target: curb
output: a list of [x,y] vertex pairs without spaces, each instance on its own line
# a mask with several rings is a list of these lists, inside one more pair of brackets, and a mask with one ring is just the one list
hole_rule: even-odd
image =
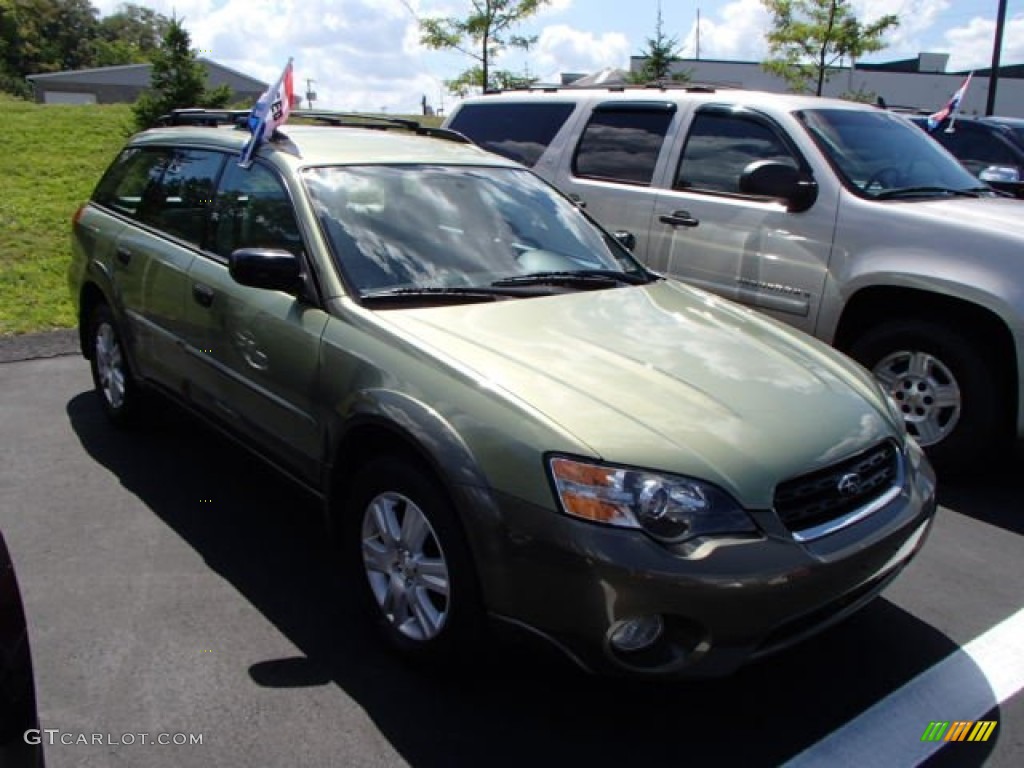
[[5,363],[78,354],[80,353],[78,334],[77,329],[63,329],[55,331],[9,336],[0,336],[0,363]]

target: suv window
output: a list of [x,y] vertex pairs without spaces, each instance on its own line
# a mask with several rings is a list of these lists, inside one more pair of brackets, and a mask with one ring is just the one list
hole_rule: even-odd
[[931,134],[963,163],[966,168],[976,174],[991,165],[1013,166],[1018,165],[1010,150],[987,128],[982,128],[966,123],[954,125],[953,133],[947,133],[945,129],[939,129]]
[[533,167],[574,110],[574,105],[570,103],[539,103],[533,104],[467,105],[458,111],[449,127],[466,135],[483,148],[528,166]]
[[206,214],[212,203],[216,183],[225,155],[217,152],[187,149],[174,150],[159,182],[149,184],[144,192],[138,215],[140,220],[182,239],[195,244],[202,244],[206,221]]
[[649,186],[652,181],[657,159],[669,126],[675,113],[674,105],[627,105],[623,107],[613,104],[596,107],[579,141],[573,163],[573,173],[577,176]]
[[231,162],[224,174],[214,208],[214,228],[210,248],[216,253],[226,258],[233,250],[250,247],[283,249],[298,255],[302,250],[301,237],[290,200],[279,178],[267,167],[255,163],[248,171]]
[[148,188],[158,183],[171,157],[171,151],[167,149],[151,148],[128,148],[121,153],[101,180],[93,196],[93,201],[136,219],[144,195]]
[[768,160],[783,163],[799,169],[799,163],[771,127],[748,115],[735,115],[712,112],[699,112],[695,117],[683,151],[674,185],[674,189],[689,189],[736,194],[740,193],[739,181],[743,172],[753,161]]

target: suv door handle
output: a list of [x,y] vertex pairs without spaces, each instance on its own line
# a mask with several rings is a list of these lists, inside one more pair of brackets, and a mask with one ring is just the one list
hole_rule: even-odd
[[133,255],[132,252],[122,247],[118,247],[116,250],[116,257],[118,261],[124,265],[128,265],[131,260]]
[[210,307],[214,301],[215,293],[213,289],[206,285],[201,283],[194,283],[192,287],[192,294],[195,301],[200,305],[204,307]]
[[664,214],[659,216],[659,220],[674,227],[678,226],[691,227],[695,227],[699,225],[699,220],[695,218],[687,211],[676,211],[671,214]]

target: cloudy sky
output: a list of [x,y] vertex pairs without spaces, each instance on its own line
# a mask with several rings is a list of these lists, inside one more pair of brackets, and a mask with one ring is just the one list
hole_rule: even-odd
[[[473,63],[466,56],[425,50],[419,43],[417,16],[443,15],[463,17],[470,6],[469,0],[146,0],[145,4],[169,16],[173,10],[184,22],[200,54],[268,82],[275,80],[290,55],[295,59],[296,90],[306,91],[306,79],[313,79],[319,108],[417,113],[423,95],[434,107],[450,108],[454,101],[442,84]],[[515,32],[540,38],[528,55],[512,52],[497,61],[498,67],[557,82],[560,72],[592,72],[604,67],[628,67],[629,57],[640,53],[654,33],[659,0],[551,0],[544,9]],[[920,50],[950,53],[950,70],[989,66],[998,0],[852,0],[861,21],[869,21],[885,13],[897,13],[902,25],[887,37],[888,47],[868,60],[879,61],[915,56]],[[684,57],[694,57],[697,8],[701,10],[700,58],[757,61],[764,57],[768,16],[760,0],[662,0],[664,33],[679,39]],[[1024,63],[1024,0],[1009,0],[1002,63]],[[92,0],[105,16],[124,0]]]

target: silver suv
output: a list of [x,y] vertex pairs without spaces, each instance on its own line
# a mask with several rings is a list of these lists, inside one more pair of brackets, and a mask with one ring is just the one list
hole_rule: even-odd
[[904,117],[861,104],[810,97],[706,88],[619,90],[568,89],[494,94],[464,100],[445,123],[490,150],[522,162],[564,191],[604,226],[635,242],[634,252],[648,267],[757,309],[833,344],[870,368],[898,403],[909,429],[940,467],[962,469],[983,458],[1014,432],[1024,434],[1021,367],[1024,360],[1024,227],[1020,202],[998,198]]

